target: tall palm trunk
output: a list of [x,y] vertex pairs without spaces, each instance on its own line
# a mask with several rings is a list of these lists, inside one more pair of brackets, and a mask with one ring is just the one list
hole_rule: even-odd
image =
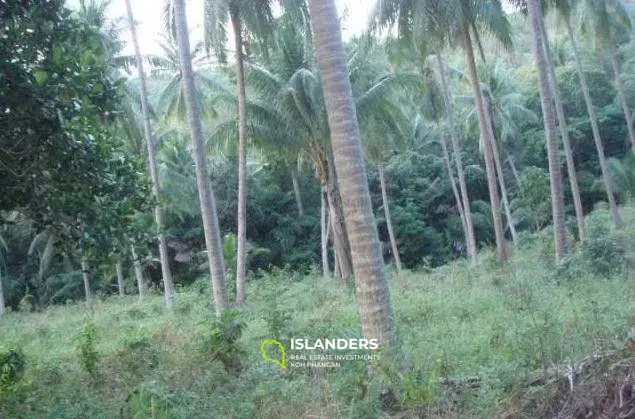
[[234,31],[236,54],[236,65],[238,108],[238,202],[237,225],[236,292],[236,305],[243,306],[245,302],[245,272],[246,250],[246,138],[246,97],[242,29],[242,21],[237,7],[230,6],[230,16]]
[[120,296],[125,296],[123,268],[121,262],[117,262],[116,265],[116,273],[117,277],[118,291]]
[[437,55],[441,81],[441,85],[443,92],[448,123],[451,134],[451,140],[458,179],[462,202],[458,206],[462,208],[465,220],[466,238],[466,244],[469,256],[472,263],[476,263],[476,254],[477,248],[473,222],[471,214],[469,195],[468,195],[461,153],[460,143],[458,134],[454,119],[454,111],[451,97],[446,79],[446,73],[444,61],[441,55]]
[[484,157],[487,175],[490,200],[495,235],[495,239],[499,260],[503,263],[507,262],[508,256],[503,231],[500,210],[500,199],[498,193],[498,187],[496,177],[496,171],[494,163],[492,145],[493,137],[490,132],[486,110],[477,74],[475,58],[469,29],[466,26],[463,31],[465,53],[467,58],[468,68],[474,95],[478,118],[480,135],[485,144],[484,151]]
[[321,254],[323,275],[326,280],[330,275],[329,269],[328,252],[328,241],[329,229],[327,219],[328,218],[326,196],[326,186],[322,186],[320,191],[321,199],[320,217],[321,237]]
[[529,11],[530,23],[532,34],[532,50],[538,71],[540,96],[546,137],[550,177],[553,223],[555,246],[555,256],[556,262],[560,262],[563,258],[566,251],[565,218],[560,166],[558,155],[556,128],[552,105],[552,97],[549,85],[549,79],[545,59],[542,37],[541,22],[542,17],[540,0],[528,0],[527,5]]
[[[519,243],[518,234],[516,230],[515,223],[511,211],[511,207],[508,198],[507,188],[505,183],[502,164],[500,158],[497,142],[493,135],[491,135],[492,140],[491,142],[495,165],[502,197],[503,206],[506,216],[509,229],[511,234],[514,247],[517,248]],[[491,118],[489,118],[489,112],[484,113],[488,119],[488,123],[492,133],[493,129],[491,125]]]
[[146,79],[143,62],[135,26],[131,4],[131,0],[126,0],[126,4],[127,12],[139,76],[141,105],[144,123],[144,133],[147,146],[149,171],[152,183],[152,192],[156,203],[154,211],[155,220],[158,230],[159,253],[164,287],[164,296],[167,309],[171,309],[174,303],[174,294],[173,281],[170,266],[166,238],[163,231],[165,226],[163,216],[163,210],[160,203],[160,197],[161,193],[157,170],[156,155],[156,147],[154,135],[152,131],[151,120],[148,103],[148,99]]
[[579,239],[582,240],[584,233],[584,215],[573,155],[569,133],[568,125],[561,94],[558,84],[554,65],[549,45],[548,36],[543,19],[541,19],[542,45],[549,77],[550,86],[553,96],[565,153],[568,174],[574,205]]
[[344,226],[344,221],[342,220],[340,200],[340,195],[336,189],[337,179],[333,162],[333,158],[327,159],[327,167],[329,173],[327,187],[327,201],[329,209],[329,218],[331,221],[333,233],[333,239],[337,265],[340,278],[346,280],[352,277],[354,273],[351,255],[350,245],[347,231]]
[[616,88],[625,117],[629,134],[629,139],[631,144],[631,148],[635,151],[635,131],[633,125],[633,119],[631,110],[629,106],[626,94],[626,90],[621,77],[621,73],[618,54],[613,44],[611,42],[609,51],[611,58],[612,67],[614,75],[615,83]]
[[299,176],[297,162],[295,162],[290,169],[296,205],[299,217],[304,217],[304,208],[301,193],[299,181]]
[[309,6],[317,61],[321,72],[336,172],[337,172],[346,226],[351,244],[351,252],[356,284],[356,295],[358,311],[364,335],[367,339],[376,339],[381,346],[392,346],[396,339],[390,295],[382,258],[382,251],[374,218],[364,162],[361,139],[342,40],[339,20],[334,0],[309,0]]
[[81,267],[84,286],[85,293],[85,297],[87,301],[91,299],[92,295],[91,290],[91,284],[90,286],[91,276],[90,267],[87,259],[82,256],[81,261]]
[[136,280],[138,288],[139,299],[144,300],[148,295],[148,286],[144,276],[143,270],[135,248],[134,245],[131,245],[131,251]]
[[398,272],[401,272],[402,266],[397,245],[396,238],[393,227],[392,220],[390,212],[389,203],[387,192],[386,182],[384,170],[382,163],[378,160],[377,165],[379,175],[382,198],[382,203],[386,220],[387,228],[391,245],[391,247],[396,267]]
[[580,79],[580,83],[592,128],[592,132],[598,155],[602,175],[606,190],[607,196],[611,210],[613,223],[617,229],[622,225],[622,221],[614,194],[614,188],[606,160],[603,143],[600,132],[597,114],[591,96],[588,81],[583,69],[580,57],[578,45],[573,33],[569,20],[567,18],[565,21],[569,37],[573,48],[577,71]]
[[462,225],[464,236],[466,243],[468,242],[467,224],[464,212],[463,205],[454,177],[454,174],[450,158],[445,139],[444,135],[442,134],[440,139],[440,143],[442,150],[444,160],[448,174],[452,191],[454,195]]
[[193,72],[190,54],[190,46],[184,0],[174,0],[174,11],[179,49],[184,97],[188,118],[188,123],[191,135],[193,159],[195,163],[197,186],[201,208],[206,246],[209,263],[213,298],[217,315],[219,315],[227,309],[228,305],[225,268],[223,260],[220,232],[215,199],[208,171],[203,141],[202,128],[199,112],[199,104],[196,99]]

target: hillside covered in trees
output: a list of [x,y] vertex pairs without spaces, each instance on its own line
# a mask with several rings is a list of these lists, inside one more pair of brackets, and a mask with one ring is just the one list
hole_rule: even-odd
[[[204,9],[203,39],[191,37],[186,0],[168,0],[152,7],[165,7],[159,54],[145,52],[135,20],[136,2],[125,0],[126,20],[109,20],[108,1],[0,0],[0,418],[442,417],[635,417],[635,153],[635,27],[635,6],[626,0],[381,0],[374,4],[365,32],[343,40],[334,0],[199,0]],[[306,348],[328,340],[347,342],[347,350]],[[132,48],[126,48],[122,33],[130,34]]]

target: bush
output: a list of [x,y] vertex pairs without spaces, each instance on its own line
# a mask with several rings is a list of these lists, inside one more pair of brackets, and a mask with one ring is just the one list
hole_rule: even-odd
[[582,262],[586,264],[590,270],[600,275],[609,275],[620,271],[625,265],[630,240],[627,234],[613,230],[609,214],[605,211],[595,211],[586,218],[585,234],[580,247],[580,255]]
[[202,334],[201,347],[204,354],[208,356],[213,360],[220,361],[227,372],[232,372],[236,373],[242,370],[243,366],[242,357],[245,356],[245,350],[237,343],[244,331],[246,324],[237,319],[238,312],[232,311],[222,313],[220,320],[219,318],[211,322],[203,321],[199,324],[203,326],[204,330]]
[[6,350],[0,350],[0,392],[6,391],[18,382],[24,373],[26,361],[25,360],[25,356],[21,349],[10,349]]
[[97,375],[97,368],[99,360],[99,353],[97,352],[96,345],[99,339],[97,327],[93,321],[86,321],[79,335],[76,339],[74,349],[75,354],[78,356],[81,367],[86,372],[94,379]]

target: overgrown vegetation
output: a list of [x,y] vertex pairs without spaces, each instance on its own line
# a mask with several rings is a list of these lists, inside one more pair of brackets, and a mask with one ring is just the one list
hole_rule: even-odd
[[[89,306],[79,303],[49,308],[45,313],[9,313],[0,326],[3,344],[15,349],[2,352],[3,383],[10,383],[12,391],[0,391],[0,416],[31,419],[53,414],[57,418],[92,417],[160,417],[171,418],[242,417],[281,418],[305,414],[355,418],[384,417],[406,413],[412,417],[423,413],[443,417],[493,417],[515,408],[511,417],[533,417],[554,407],[554,392],[564,392],[558,382],[540,382],[541,373],[581,362],[585,357],[611,353],[612,364],[626,357],[628,302],[626,269],[593,270],[630,251],[609,232],[592,229],[593,222],[602,222],[611,215],[604,209],[590,214],[588,241],[578,247],[566,265],[554,271],[550,256],[541,256],[552,238],[548,230],[535,233],[534,244],[517,253],[507,267],[488,266],[489,253],[479,256],[484,262],[473,268],[462,260],[425,273],[405,272],[390,279],[403,354],[415,368],[399,377],[389,368],[368,382],[365,361],[348,361],[333,369],[281,368],[260,358],[260,343],[275,336],[288,346],[290,337],[360,336],[352,289],[343,282],[326,281],[318,274],[301,275],[283,270],[250,282],[250,307],[211,321],[211,299],[194,288],[177,293],[177,307],[189,306],[188,310],[163,311],[161,295],[154,295],[143,305],[133,297],[112,297]],[[573,399],[582,401],[585,387],[575,381]],[[623,209],[630,226],[635,220],[635,211],[630,207]],[[392,397],[381,396],[387,382],[396,388]]]

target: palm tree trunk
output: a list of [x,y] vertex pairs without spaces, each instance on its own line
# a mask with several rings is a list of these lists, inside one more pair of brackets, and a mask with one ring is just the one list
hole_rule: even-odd
[[633,125],[633,120],[632,113],[629,106],[626,94],[626,90],[621,77],[621,73],[618,55],[613,44],[611,42],[609,51],[611,58],[612,67],[614,75],[616,88],[625,117],[629,134],[629,139],[631,144],[631,148],[635,151],[635,131]]
[[577,42],[574,36],[570,23],[567,18],[565,22],[570,40],[573,48],[577,71],[580,79],[580,83],[591,125],[603,179],[605,185],[607,196],[611,210],[613,223],[615,228],[619,228],[622,224],[620,213],[614,195],[614,189],[605,156],[603,143],[600,132],[597,114],[591,96],[587,78],[582,66]]
[[81,267],[83,279],[85,294],[86,301],[90,300],[92,296],[90,283],[91,277],[90,267],[88,262],[86,258],[82,256],[81,261]]
[[508,256],[503,231],[500,210],[500,199],[498,193],[498,188],[491,144],[493,140],[488,127],[486,112],[477,74],[475,59],[471,38],[468,28],[463,28],[464,47],[467,58],[468,68],[474,95],[478,118],[480,134],[483,139],[485,144],[484,151],[484,157],[488,181],[488,185],[495,236],[495,240],[499,259],[503,264],[507,262]]
[[[491,142],[495,165],[501,192],[502,201],[513,243],[515,248],[518,248],[519,241],[517,232],[515,227],[515,223],[511,211],[511,207],[508,199],[508,195],[506,185],[504,179],[503,169],[496,139],[492,136],[492,142]],[[485,112],[489,123],[491,128],[491,120],[489,117],[489,112]]]
[[131,243],[131,252],[133,260],[135,275],[138,287],[139,299],[144,300],[148,295],[148,287],[147,282],[145,279],[142,267],[137,255],[135,247]]
[[195,163],[197,186],[201,208],[206,246],[209,263],[213,298],[217,315],[219,315],[227,309],[228,305],[225,268],[222,253],[222,247],[215,199],[208,172],[204,148],[201,123],[199,113],[199,105],[196,99],[193,73],[190,55],[190,47],[184,0],[174,0],[174,11],[177,30],[182,76],[183,89],[188,118],[188,123],[191,135],[193,159]]
[[333,240],[337,263],[341,279],[347,280],[353,276],[353,267],[351,257],[349,240],[341,214],[339,195],[336,189],[337,180],[332,160],[329,158],[327,164],[329,174],[327,186],[327,201],[329,209],[329,218],[331,221],[333,229]]
[[476,255],[477,249],[476,240],[470,206],[470,202],[465,177],[462,161],[460,143],[454,119],[454,113],[451,96],[449,90],[446,79],[446,74],[444,61],[441,55],[437,55],[441,81],[446,109],[448,123],[451,133],[451,140],[461,195],[462,203],[458,205],[462,207],[465,220],[466,232],[466,244],[469,256],[472,263],[476,263]]
[[292,165],[290,169],[296,205],[299,217],[304,217],[304,210],[301,193],[299,181],[299,175],[298,171],[297,162]]
[[512,156],[508,154],[507,160],[511,169],[516,182],[519,187],[521,183],[521,179],[518,171],[515,164]]
[[465,216],[462,202],[456,184],[454,177],[453,170],[450,158],[445,139],[445,135],[441,134],[440,142],[447,171],[450,182],[451,188],[453,192],[459,213],[466,243],[468,242],[467,222]]
[[379,345],[387,347],[392,346],[396,340],[396,336],[389,290],[382,258],[382,252],[372,208],[355,105],[348,75],[346,58],[341,37],[340,25],[334,0],[309,0],[309,6],[317,61],[321,72],[336,172],[337,172],[344,213],[344,217],[351,244],[351,252],[356,284],[356,295],[358,310],[364,335],[368,339],[376,339]]
[[321,196],[320,221],[321,233],[321,254],[323,274],[324,278],[328,279],[330,275],[329,269],[328,252],[328,238],[327,215],[326,190],[326,186],[322,186],[320,194]]
[[116,265],[116,271],[118,287],[118,291],[120,296],[125,296],[123,268],[121,262],[117,262]]
[[159,253],[164,287],[164,296],[167,309],[171,309],[174,302],[174,296],[173,281],[169,262],[169,258],[166,239],[164,233],[164,227],[163,210],[160,203],[160,197],[161,193],[157,170],[156,155],[156,147],[154,135],[152,131],[151,120],[148,103],[147,87],[143,61],[137,36],[131,4],[131,0],[126,0],[126,4],[127,12],[139,76],[141,105],[144,123],[144,133],[147,146],[149,171],[152,183],[152,192],[156,203],[154,211],[155,220],[158,230]]
[[236,54],[236,68],[238,103],[238,155],[239,159],[238,170],[238,203],[237,226],[236,293],[236,303],[239,307],[245,305],[245,273],[246,251],[246,139],[246,97],[244,63],[242,31],[242,23],[238,8],[230,5],[230,16],[234,31]]
[[382,203],[384,210],[391,246],[392,251],[398,273],[402,271],[402,266],[400,258],[395,235],[392,222],[389,206],[385,176],[384,169],[380,161],[377,165],[379,175],[382,197]]
[[540,0],[529,0],[527,3],[529,12],[532,35],[532,49],[538,72],[540,97],[546,137],[551,189],[551,194],[555,250],[555,257],[557,264],[563,259],[566,249],[565,218],[560,166],[558,155],[557,139],[555,121],[555,117],[553,113],[551,92],[549,86],[549,79],[545,60],[540,19],[542,19]]
[[544,20],[540,19],[543,43],[543,50],[549,77],[550,86],[555,101],[555,105],[566,158],[569,181],[573,198],[579,239],[582,240],[584,233],[584,215],[573,155],[569,133],[568,123],[566,117],[559,87],[557,83],[557,79],[555,69],[550,50],[547,31],[544,24]]

